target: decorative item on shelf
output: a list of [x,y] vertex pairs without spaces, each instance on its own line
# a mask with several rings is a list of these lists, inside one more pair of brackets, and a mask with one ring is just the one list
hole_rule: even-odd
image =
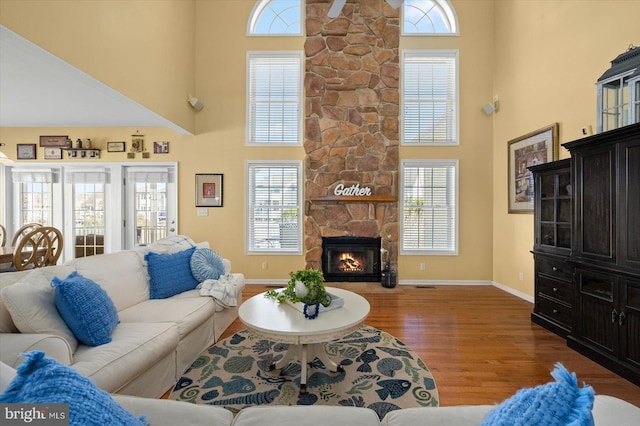
[[386,253],[386,258],[385,265],[381,272],[381,285],[386,288],[394,288],[397,283],[397,274],[395,270],[391,266],[391,258],[392,242],[391,237],[389,234],[386,239],[388,250],[383,249],[381,250],[383,257]]
[[136,133],[130,136],[132,137],[131,152],[142,152],[144,147],[144,135],[140,134],[137,130]]
[[82,143],[82,141],[79,137],[76,141],[75,147],[73,148],[77,149],[81,149],[83,148]]
[[264,296],[274,299],[279,303],[286,302],[290,302],[294,308],[296,304],[301,304],[304,316],[308,319],[316,319],[321,310],[320,304],[325,308],[331,306],[334,300],[326,291],[324,284],[324,278],[322,272],[315,269],[302,269],[290,274],[290,279],[286,288],[279,290],[271,290],[266,292]]

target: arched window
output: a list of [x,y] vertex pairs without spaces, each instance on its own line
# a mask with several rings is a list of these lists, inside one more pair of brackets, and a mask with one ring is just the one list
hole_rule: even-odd
[[302,0],[257,0],[257,1],[250,15],[248,25],[248,35],[267,36],[298,36],[303,35],[302,28]]
[[454,9],[448,0],[404,0],[403,7],[402,35],[458,35],[458,29],[457,20]]

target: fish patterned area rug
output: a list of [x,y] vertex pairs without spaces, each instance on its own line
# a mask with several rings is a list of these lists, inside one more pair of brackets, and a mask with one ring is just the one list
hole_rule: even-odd
[[263,339],[245,330],[219,342],[200,355],[174,387],[169,399],[221,406],[235,413],[245,407],[257,405],[324,405],[366,407],[375,411],[381,420],[387,412],[403,408],[435,406],[439,404],[436,384],[430,371],[417,354],[402,342],[389,334],[374,328],[365,326],[341,339],[323,344],[325,350],[331,359],[343,367],[343,371],[330,372],[317,357],[309,363],[306,394],[299,394],[301,368],[299,362],[292,362],[278,370],[270,370],[270,366],[284,356],[289,345]]

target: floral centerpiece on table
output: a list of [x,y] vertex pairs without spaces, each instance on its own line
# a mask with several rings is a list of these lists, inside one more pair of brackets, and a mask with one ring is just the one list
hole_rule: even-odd
[[[315,269],[303,269],[290,273],[290,279],[286,288],[282,290],[271,290],[266,292],[264,296],[277,300],[278,303],[289,301],[295,303],[304,303],[304,314],[306,318],[313,319],[318,316],[320,303],[325,307],[331,305],[331,298],[327,293],[324,284],[324,278],[322,272]],[[315,307],[314,313],[308,313],[310,307]]]

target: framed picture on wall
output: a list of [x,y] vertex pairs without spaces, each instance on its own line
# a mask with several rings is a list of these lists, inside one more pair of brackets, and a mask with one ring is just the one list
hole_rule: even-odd
[[57,160],[62,159],[62,150],[61,148],[51,147],[47,147],[45,148],[44,149],[44,158],[47,160]]
[[39,143],[40,147],[48,147],[67,148],[71,148],[71,141],[67,135],[61,136],[48,136],[40,136]]
[[17,144],[17,160],[27,160],[36,159],[36,144]]
[[223,174],[195,174],[196,186],[196,207],[223,207]]
[[532,132],[508,142],[508,213],[533,213],[534,188],[533,175],[528,169],[529,166],[550,162],[558,159],[559,144],[558,140],[559,126],[557,122]]

